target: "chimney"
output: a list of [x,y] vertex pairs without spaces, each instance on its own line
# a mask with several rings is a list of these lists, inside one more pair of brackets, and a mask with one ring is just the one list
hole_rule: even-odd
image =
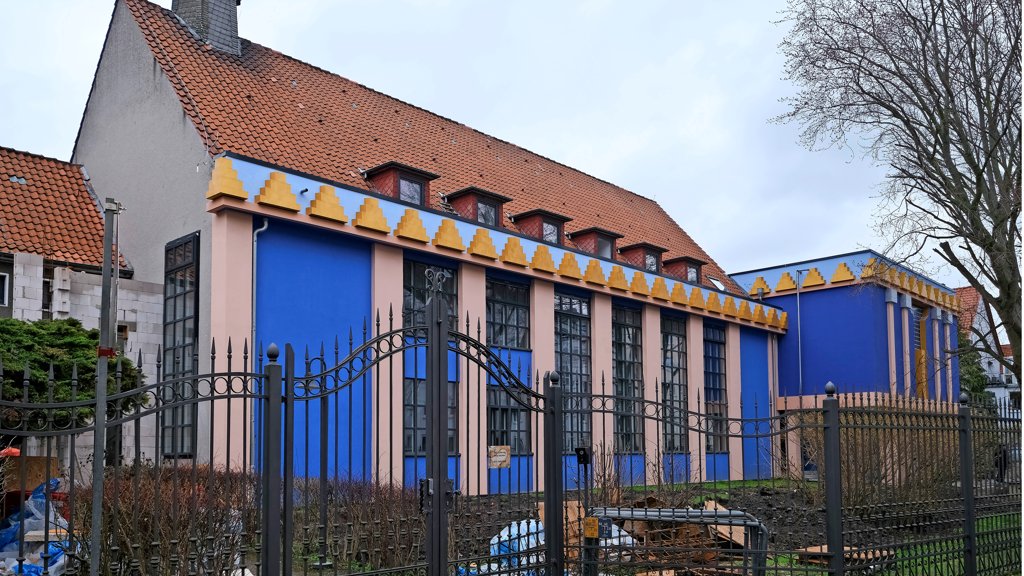
[[237,7],[242,0],[172,0],[172,11],[176,14],[198,33],[203,40],[218,50],[239,56],[241,52],[237,26]]

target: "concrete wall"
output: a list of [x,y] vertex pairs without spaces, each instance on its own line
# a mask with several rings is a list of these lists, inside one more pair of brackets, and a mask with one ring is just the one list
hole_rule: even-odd
[[33,321],[42,319],[44,264],[42,256],[30,254],[15,254],[14,258],[11,299],[12,307],[12,317],[18,319],[29,321]]

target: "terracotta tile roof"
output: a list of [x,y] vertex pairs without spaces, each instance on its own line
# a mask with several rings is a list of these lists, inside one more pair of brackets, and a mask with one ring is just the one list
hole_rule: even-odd
[[958,320],[960,329],[969,332],[978,310],[981,298],[980,293],[974,288],[969,286],[955,289],[955,293],[959,303],[960,308],[958,314]]
[[1002,344],[1000,345],[1002,356],[1005,358],[1012,358],[1013,354],[1011,344]]
[[[184,108],[213,154],[226,151],[366,190],[360,171],[392,160],[441,175],[431,185],[432,192],[448,193],[474,185],[514,199],[505,207],[511,214],[539,208],[572,216],[567,232],[597,226],[623,233],[625,245],[645,241],[669,248],[666,258],[689,256],[709,262],[707,270],[736,292],[740,289],[710,257],[656,202],[531,152],[244,39],[240,58],[202,45],[170,11],[143,0],[125,0],[151,50],[177,92]],[[430,205],[439,209],[439,198],[433,196]]]
[[51,260],[96,266],[102,265],[103,220],[99,208],[86,186],[81,166],[0,146],[0,252],[37,254]]

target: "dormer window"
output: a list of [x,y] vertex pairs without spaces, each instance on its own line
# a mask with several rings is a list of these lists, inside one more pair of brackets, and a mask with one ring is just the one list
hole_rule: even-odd
[[645,242],[639,242],[622,247],[619,251],[620,259],[628,263],[633,266],[652,273],[660,273],[662,268],[661,255],[668,250],[662,247]]
[[697,284],[701,284],[701,267],[707,263],[699,259],[687,256],[681,256],[662,261],[662,269],[665,274],[684,280],[690,283]]
[[616,249],[616,240],[623,236],[615,232],[596,227],[590,227],[570,233],[569,236],[579,249],[604,259],[611,260],[615,259]]
[[511,219],[522,233],[547,243],[561,246],[564,224],[572,219],[556,213],[541,209],[535,209],[513,215]]
[[405,202],[422,205],[424,196],[423,191],[424,186],[422,181],[412,179],[404,176],[399,176],[399,199]]
[[406,203],[422,206],[426,205],[429,197],[429,182],[439,177],[437,175],[409,166],[395,162],[389,162],[373,168],[364,172],[364,177],[371,185],[372,190],[384,196],[390,197]]
[[502,227],[502,217],[504,204],[512,200],[511,198],[475,187],[468,187],[445,195],[445,198],[455,211],[461,216],[487,226]]

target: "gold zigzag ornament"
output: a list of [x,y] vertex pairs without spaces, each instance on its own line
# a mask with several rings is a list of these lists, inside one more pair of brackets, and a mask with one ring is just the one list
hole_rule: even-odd
[[237,172],[233,167],[231,159],[223,156],[216,159],[209,184],[206,198],[211,200],[222,196],[226,196],[243,200],[248,200],[248,193],[244,190],[243,185],[238,177]]
[[705,305],[703,295],[701,289],[697,287],[693,287],[691,290],[689,299],[687,304],[691,307],[699,309],[704,309]]
[[543,245],[537,245],[530,263],[530,267],[534,270],[547,273],[554,274],[556,270],[551,254],[547,247]]
[[430,238],[421,219],[417,210],[411,208],[407,208],[396,226],[395,236],[419,242],[426,244],[430,242]]
[[755,280],[748,294],[753,297],[757,297],[760,289],[763,293],[767,294],[771,292],[771,289],[763,277],[758,276]]
[[322,185],[312,201],[306,211],[308,215],[317,217],[342,223],[347,223],[348,219],[333,187],[325,185]]
[[808,288],[825,285],[825,281],[817,267],[812,267],[809,271],[802,284],[802,288]]
[[595,258],[591,258],[586,268],[583,276],[583,280],[590,284],[605,286],[605,280],[602,268],[598,259]]
[[784,272],[780,278],[776,286],[775,291],[778,292],[784,292],[796,289],[796,284],[789,272]]
[[708,296],[705,303],[705,309],[710,312],[721,313],[722,308],[720,298],[717,292],[709,291]]
[[645,274],[637,270],[634,274],[630,287],[630,291],[636,294],[645,296],[649,295],[649,288],[647,283]]
[[735,299],[731,296],[727,296],[724,301],[722,308],[722,314],[732,317],[737,317],[739,312],[735,302]]
[[620,266],[613,266],[607,282],[608,287],[623,291],[627,291],[629,286],[624,273],[624,269]]
[[656,277],[652,285],[650,294],[652,298],[664,301],[669,301],[671,297],[668,290],[666,281],[661,277]]
[[846,263],[840,262],[830,279],[830,284],[839,284],[853,281],[855,278],[852,272]]
[[500,259],[504,263],[517,266],[526,267],[528,263],[521,244],[518,238],[513,236],[509,236],[503,249]]
[[489,234],[485,228],[478,228],[475,233],[469,245],[468,252],[473,255],[493,260],[497,259],[498,255],[495,247]]
[[432,244],[438,247],[460,252],[465,251],[465,246],[453,220],[445,218],[443,218],[437,232],[434,237]]
[[367,197],[356,213],[353,222],[356,227],[388,234],[391,230],[376,198]]
[[564,277],[578,280],[582,278],[582,274],[579,268],[578,263],[575,257],[572,253],[567,251],[563,255],[561,262],[558,269],[558,274]]
[[671,302],[677,304],[686,305],[688,302],[688,298],[684,284],[681,282],[676,282],[673,287],[671,294]]
[[275,207],[294,212],[299,212],[300,208],[293,193],[284,173],[276,171],[272,171],[255,199],[258,204]]

